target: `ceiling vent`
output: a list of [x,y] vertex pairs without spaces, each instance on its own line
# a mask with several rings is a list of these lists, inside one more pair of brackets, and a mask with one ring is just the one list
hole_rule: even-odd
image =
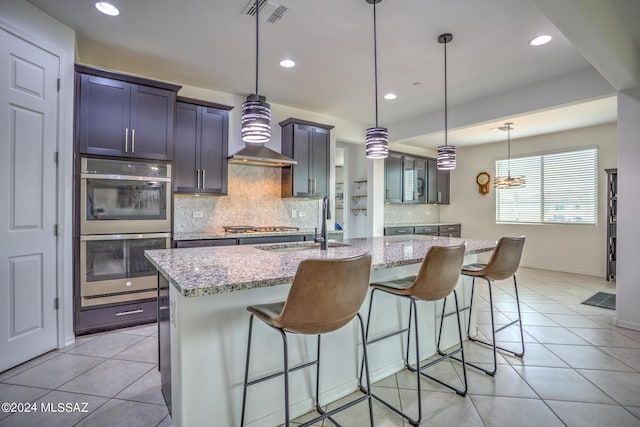
[[[258,5],[260,11],[261,19],[269,23],[275,23],[283,17],[289,9],[287,5],[280,4],[270,0],[259,0]],[[243,10],[242,14],[255,17],[256,13],[255,0],[250,0]]]

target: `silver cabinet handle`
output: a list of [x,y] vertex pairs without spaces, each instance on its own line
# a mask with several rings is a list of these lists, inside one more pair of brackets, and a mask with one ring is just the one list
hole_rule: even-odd
[[312,189],[312,179],[310,178],[308,178],[308,193],[312,193],[313,192]]
[[116,313],[116,316],[122,316],[136,314],[141,313],[145,310],[141,309],[137,309],[139,310],[133,310],[129,311],[121,312]]
[[132,153],[135,153],[135,129],[132,128]]
[[200,188],[203,189],[205,188],[205,169],[202,169],[201,186]]
[[128,133],[129,129],[127,128],[125,128],[125,141],[124,152],[127,153],[128,153]]
[[200,189],[200,169],[196,169],[196,178],[197,182],[196,183],[196,189]]

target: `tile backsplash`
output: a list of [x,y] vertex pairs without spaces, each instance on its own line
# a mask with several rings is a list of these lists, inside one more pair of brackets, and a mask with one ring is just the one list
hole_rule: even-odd
[[407,225],[424,224],[432,224],[439,223],[440,219],[440,209],[438,205],[424,204],[385,204],[384,211],[384,222],[385,226]]
[[[280,198],[281,184],[281,169],[275,168],[228,164],[228,196],[209,196],[175,195],[174,200],[174,232],[214,232],[226,225],[279,226],[293,226],[310,230],[319,225],[320,211],[320,199],[284,199]],[[291,217],[294,209],[296,214],[295,218]]]

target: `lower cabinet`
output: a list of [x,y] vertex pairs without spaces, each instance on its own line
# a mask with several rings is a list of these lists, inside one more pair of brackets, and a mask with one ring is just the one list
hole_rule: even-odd
[[237,240],[235,239],[223,238],[225,239],[209,239],[187,240],[179,240],[174,242],[174,248],[190,248],[201,247],[224,246],[237,245]]
[[450,224],[446,225],[413,226],[406,226],[384,227],[384,235],[396,235],[411,234],[426,235],[448,237],[461,237],[461,224]]
[[77,313],[77,320],[75,330],[76,335],[108,330],[143,324],[156,322],[157,318],[157,302],[154,300],[141,300],[133,303],[108,306],[86,310],[79,310]]
[[158,324],[158,367],[161,377],[161,390],[169,412],[171,416],[171,357],[170,334],[170,311],[169,282],[162,274],[158,273],[158,310],[157,314]]
[[438,235],[440,236],[451,237],[461,237],[461,226],[460,224],[456,224],[454,225],[442,225],[438,227]]
[[412,226],[402,226],[400,227],[385,227],[384,230],[384,235],[395,235],[410,234],[414,234],[414,227]]

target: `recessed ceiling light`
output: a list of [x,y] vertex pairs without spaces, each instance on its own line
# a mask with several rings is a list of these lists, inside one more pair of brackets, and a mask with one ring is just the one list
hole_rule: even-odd
[[540,46],[546,44],[551,41],[552,37],[553,36],[547,35],[541,35],[532,39],[529,43],[530,46]]
[[95,7],[102,13],[109,16],[118,16],[120,12],[118,8],[114,5],[108,2],[95,2]]
[[279,63],[280,66],[284,68],[291,68],[295,66],[295,62],[293,60],[289,59],[282,59]]
[[397,98],[397,95],[394,93],[388,93],[384,95],[384,99],[389,100],[393,100]]

